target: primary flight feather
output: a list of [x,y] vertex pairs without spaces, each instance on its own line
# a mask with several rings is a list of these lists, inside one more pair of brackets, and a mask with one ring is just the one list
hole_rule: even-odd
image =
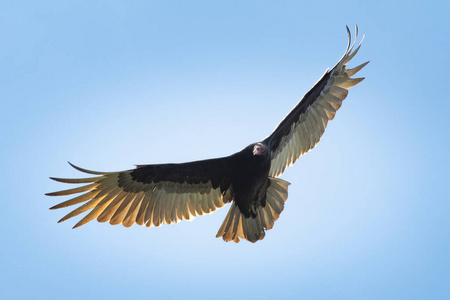
[[[97,176],[79,179],[51,178],[62,183],[84,183],[88,185],[46,194],[50,196],[58,196],[85,193],[52,207],[55,209],[84,203],[62,218],[59,223],[89,210],[89,213],[73,227],[78,227],[96,219],[100,222],[109,221],[111,225],[122,224],[127,227],[134,224],[152,226],[175,223],[184,219],[188,220],[197,216],[212,212],[230,202],[231,207],[216,236],[228,241],[239,242],[240,238],[255,242],[264,238],[266,230],[271,229],[283,210],[288,194],[289,183],[276,177],[280,175],[303,154],[310,150],[318,143],[329,121],[333,119],[348,93],[347,89],[360,82],[365,78],[350,78],[369,62],[350,69],[346,66],[359,50],[361,43],[354,49],[355,42],[351,43],[351,35],[347,26],[348,38],[347,50],[337,64],[322,77],[282,121],[270,135],[260,142],[251,144],[239,152],[227,157],[177,164],[138,165],[135,169],[118,172],[100,172],[88,170],[72,165],[76,170]],[[359,30],[356,26],[355,41]]]

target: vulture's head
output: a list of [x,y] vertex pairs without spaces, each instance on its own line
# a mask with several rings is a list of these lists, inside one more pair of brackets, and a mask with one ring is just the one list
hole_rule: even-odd
[[266,156],[267,152],[267,148],[264,144],[260,143],[255,143],[253,147],[253,155],[258,156]]

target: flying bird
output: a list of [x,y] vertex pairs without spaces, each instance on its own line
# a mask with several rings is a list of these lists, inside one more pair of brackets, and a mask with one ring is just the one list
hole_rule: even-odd
[[362,42],[353,50],[358,33],[358,26],[355,31],[355,41],[351,43],[351,33],[347,26],[348,46],[343,56],[331,70],[327,70],[322,77],[281,122],[269,136],[259,142],[250,144],[241,151],[226,157],[176,164],[137,165],[135,169],[117,172],[99,172],[84,169],[71,164],[76,170],[97,176],[86,178],[73,179],[49,177],[58,182],[87,185],[46,194],[50,196],[60,196],[84,193],[50,208],[56,209],[84,203],[61,219],[61,222],[90,210],[74,227],[78,227],[96,219],[100,222],[108,221],[113,225],[122,224],[128,228],[135,223],[149,227],[189,220],[197,216],[210,213],[230,202],[231,206],[216,236],[226,241],[238,242],[243,238],[253,243],[264,238],[266,230],[271,230],[284,208],[290,183],[278,177],[301,156],[313,148],[319,141],[327,125],[334,117],[348,93],[348,89],[361,82],[364,78],[350,78],[363,68],[368,62],[353,68],[346,67],[359,50]]

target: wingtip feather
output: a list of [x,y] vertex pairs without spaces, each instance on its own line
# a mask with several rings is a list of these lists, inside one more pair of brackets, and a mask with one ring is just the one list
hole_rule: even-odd
[[354,75],[367,65],[370,61],[368,61],[355,67],[350,69],[346,69],[345,72],[345,74],[349,77],[353,76]]
[[76,166],[73,164],[69,162],[68,162],[70,166],[71,166],[77,170],[85,173],[97,175],[104,175],[108,173],[105,172],[101,172],[89,170]]
[[99,176],[101,177],[80,178],[62,178],[48,177],[52,180],[59,182],[72,184],[89,183],[96,182],[103,177]]

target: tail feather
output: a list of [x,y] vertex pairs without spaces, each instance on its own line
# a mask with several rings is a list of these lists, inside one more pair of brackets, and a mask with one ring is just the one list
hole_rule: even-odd
[[246,218],[240,211],[239,207],[233,202],[228,213],[219,230],[216,237],[221,237],[222,235],[224,241],[233,241],[237,244],[240,240],[239,238],[245,239],[253,243],[264,238],[265,236],[265,230],[269,230],[273,227],[274,223],[278,218],[284,208],[284,203],[288,196],[288,187],[290,183],[281,179],[269,177],[271,184],[267,190],[266,195],[267,199],[265,207],[260,206],[257,209],[255,218],[250,217]]

